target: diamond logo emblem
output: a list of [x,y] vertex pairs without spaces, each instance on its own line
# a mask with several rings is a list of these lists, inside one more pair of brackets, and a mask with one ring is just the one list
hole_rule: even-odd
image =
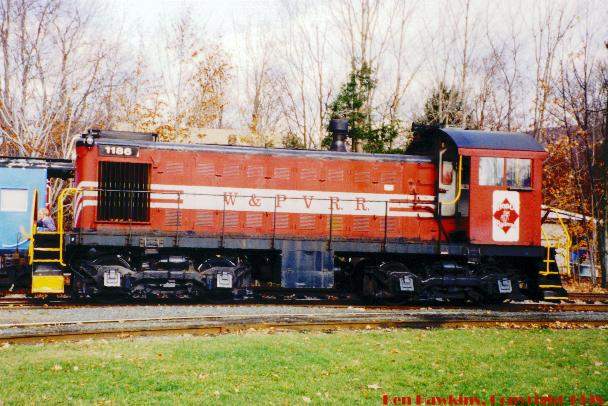
[[512,205],[506,197],[500,205],[497,211],[494,212],[493,216],[498,222],[499,228],[503,230],[505,234],[509,231],[519,217],[519,214],[515,210]]

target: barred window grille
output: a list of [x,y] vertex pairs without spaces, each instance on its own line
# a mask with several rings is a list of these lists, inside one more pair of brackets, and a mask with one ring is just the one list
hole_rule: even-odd
[[99,183],[97,221],[144,222],[149,222],[150,196],[150,164],[115,162],[99,162]]

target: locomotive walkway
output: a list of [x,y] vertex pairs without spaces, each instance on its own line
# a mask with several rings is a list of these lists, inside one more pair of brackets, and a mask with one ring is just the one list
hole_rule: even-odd
[[45,308],[41,309],[15,308],[0,312],[0,343],[31,343],[91,338],[128,337],[139,335],[198,334],[217,334],[254,329],[301,330],[325,330],[379,328],[429,328],[438,327],[461,328],[471,327],[536,328],[540,327],[561,328],[581,327],[586,328],[597,327],[608,328],[608,312],[513,311],[464,308],[421,308],[338,306],[243,305],[234,306],[174,305],[141,306],[92,306],[72,308]]

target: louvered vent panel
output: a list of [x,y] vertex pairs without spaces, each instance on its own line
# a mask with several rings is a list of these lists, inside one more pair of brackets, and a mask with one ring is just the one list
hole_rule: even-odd
[[200,176],[214,176],[215,174],[215,165],[212,163],[198,163],[196,166],[196,174]]
[[311,230],[316,228],[316,216],[314,215],[300,215],[299,218],[299,227],[300,229]]
[[359,183],[371,183],[371,173],[368,171],[364,171],[360,172],[356,172],[354,175],[354,182]]
[[165,215],[165,225],[167,226],[171,226],[176,227],[181,226],[182,222],[182,212],[177,210],[178,209],[167,209]]
[[352,230],[355,232],[368,232],[370,228],[370,217],[366,216],[355,216],[353,219],[353,223]]
[[386,172],[381,174],[381,182],[384,183],[393,184],[397,183],[397,173],[393,172]]
[[329,169],[327,175],[328,181],[338,182],[342,182],[344,179],[344,173],[342,169]]
[[203,212],[199,212],[196,214],[195,221],[195,225],[199,227],[212,227],[214,223],[214,216],[215,218],[214,212],[205,211]]
[[262,225],[263,213],[252,213],[248,212],[247,214],[246,212],[245,225],[246,227],[257,228],[261,227]]
[[240,172],[240,166],[237,164],[228,164],[224,166],[223,175],[223,176],[228,177],[234,177],[239,176]]
[[165,165],[165,173],[168,174],[183,174],[184,170],[184,163],[182,162],[170,162]]
[[263,167],[261,166],[248,166],[247,169],[247,177],[252,178],[262,178],[263,176]]
[[[387,220],[387,232],[390,234],[398,232],[399,218],[393,217],[389,217]],[[381,218],[382,224],[384,224],[384,220],[382,219]]]
[[231,228],[238,227],[239,219],[239,213],[237,212],[227,212],[229,211],[225,212],[224,225],[225,228]]
[[275,227],[278,229],[284,229],[289,227],[289,214],[285,213],[277,213],[275,219]]
[[[331,226],[332,232],[339,232],[343,230],[344,221],[344,217],[342,216],[335,216],[335,215],[331,217]],[[328,221],[329,223],[329,218]]]
[[318,180],[318,170],[315,168],[302,168],[300,174],[300,178],[303,180]]
[[273,178],[277,179],[288,180],[290,177],[290,172],[289,168],[274,168]]

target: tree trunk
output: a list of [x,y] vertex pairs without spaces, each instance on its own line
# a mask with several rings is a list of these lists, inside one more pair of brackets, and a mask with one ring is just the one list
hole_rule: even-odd
[[601,284],[602,288],[608,288],[608,229],[607,225],[608,217],[608,211],[604,209],[604,215],[600,222],[598,222],[599,242],[599,250],[601,273]]

